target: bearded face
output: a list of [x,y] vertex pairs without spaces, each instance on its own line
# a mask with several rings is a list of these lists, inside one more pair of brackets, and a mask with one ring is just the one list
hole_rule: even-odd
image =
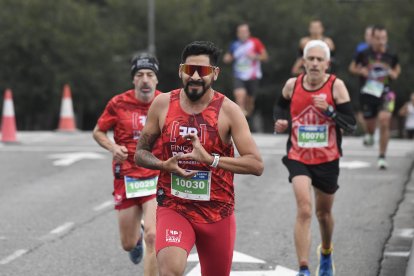
[[206,93],[211,88],[214,81],[217,78],[218,68],[210,65],[210,61],[208,55],[198,55],[196,56],[190,56],[186,59],[186,63],[180,65],[180,69],[179,73],[183,83],[183,89],[185,93],[189,100],[195,102],[202,98]]
[[186,83],[187,84],[183,83],[184,87],[184,91],[189,99],[194,102],[200,99],[211,87],[211,84],[212,80],[209,85],[204,81],[193,81],[191,80]]

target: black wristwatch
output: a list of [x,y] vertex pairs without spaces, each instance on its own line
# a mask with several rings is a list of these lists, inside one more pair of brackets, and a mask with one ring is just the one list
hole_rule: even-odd
[[323,112],[326,116],[331,118],[335,117],[336,114],[335,111],[334,107],[332,105],[328,105],[328,108]]

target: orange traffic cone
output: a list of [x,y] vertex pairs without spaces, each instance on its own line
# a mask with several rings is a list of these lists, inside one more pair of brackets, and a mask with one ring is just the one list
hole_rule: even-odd
[[60,118],[58,130],[60,131],[71,132],[76,131],[76,126],[74,118],[73,106],[72,101],[71,92],[70,88],[68,84],[65,84],[63,90],[63,96],[61,106],[60,114]]
[[4,96],[3,109],[2,120],[1,129],[2,137],[1,141],[4,142],[16,142],[16,124],[15,117],[14,108],[11,89],[6,89]]

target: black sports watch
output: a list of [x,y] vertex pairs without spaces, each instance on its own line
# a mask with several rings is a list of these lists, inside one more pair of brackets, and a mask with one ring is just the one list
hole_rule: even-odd
[[334,107],[332,105],[328,105],[328,108],[323,112],[326,116],[331,118],[335,117],[336,113]]

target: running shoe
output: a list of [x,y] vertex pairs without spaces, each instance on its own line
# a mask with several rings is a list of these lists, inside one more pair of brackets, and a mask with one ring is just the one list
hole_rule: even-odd
[[363,139],[363,145],[366,146],[373,146],[374,144],[374,139],[373,135],[367,134],[366,133]]
[[129,252],[129,257],[131,261],[135,264],[139,264],[141,261],[143,257],[144,252],[143,243],[143,226],[141,226],[141,232],[140,238],[135,247],[135,248],[130,251]]
[[316,273],[317,276],[331,276],[335,275],[335,269],[333,259],[333,250],[329,255],[325,255],[321,253],[321,245],[319,245],[317,250],[318,260],[319,265],[317,266]]
[[302,271],[301,269],[297,275],[298,276],[309,276],[311,275],[309,270],[307,269],[303,269]]
[[380,170],[384,170],[387,169],[388,165],[385,159],[383,158],[379,158],[377,164],[377,165]]

